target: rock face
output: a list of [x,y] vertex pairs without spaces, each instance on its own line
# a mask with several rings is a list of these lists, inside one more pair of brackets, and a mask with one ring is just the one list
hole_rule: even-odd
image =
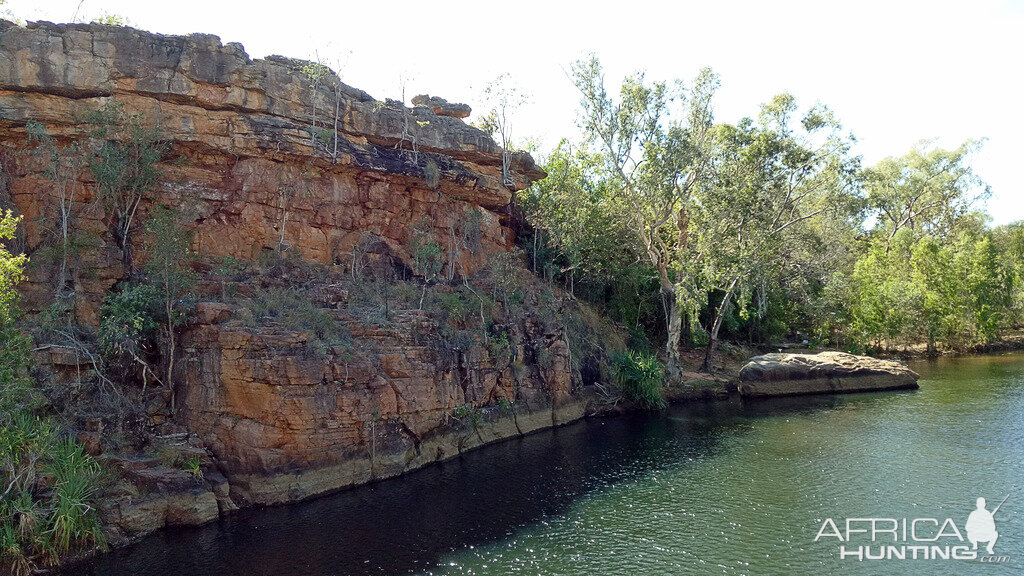
[[839,352],[822,352],[817,354],[797,354],[775,353],[754,357],[740,371],[739,393],[743,396],[782,396],[786,395],[835,393],[918,388],[918,375],[901,362],[853,355]]
[[[515,248],[510,206],[513,193],[545,175],[525,152],[513,154],[510,174],[502,174],[502,151],[488,135],[462,122],[470,107],[429,97],[413,108],[375,99],[312,64],[276,56],[253,61],[240,46],[208,35],[162,36],[121,26],[0,22],[0,205],[24,216],[18,247],[33,260],[22,290],[30,314],[51,306],[58,266],[53,258],[55,184],[47,175],[47,159],[29,139],[28,122],[39,124],[62,148],[90,145],[87,115],[112,103],[157,129],[169,148],[160,166],[162,181],[138,206],[138,224],[159,204],[181,209],[195,233],[196,270],[205,275],[228,261],[253,263],[265,255],[282,255],[355,278],[356,253],[367,245],[410,278],[421,274],[412,247],[417,229],[441,248],[452,281],[469,275]],[[164,526],[205,522],[240,505],[286,502],[410,470],[492,441],[575,420],[585,413],[571,365],[582,360],[560,329],[525,316],[505,320],[501,332],[507,355],[484,332],[455,346],[445,341],[438,319],[413,308],[386,310],[381,321],[369,321],[346,307],[344,291],[327,280],[302,289],[352,337],[347,345],[312,352],[307,333],[260,321],[227,300],[203,301],[181,336],[173,396],[178,408],[148,413],[155,426],[177,425],[196,435],[212,458],[201,479],[149,463],[124,475],[133,479],[106,512],[119,540]],[[74,287],[71,308],[78,325],[95,330],[104,298],[127,274],[111,231],[115,224],[98,196],[88,167],[68,165],[71,224],[81,240],[68,263]],[[91,369],[75,350],[52,345],[36,352],[57,372],[80,376]],[[99,430],[86,437],[101,449]]]
[[547,357],[543,365],[515,365],[496,359],[481,340],[472,344],[463,352],[448,356],[445,343],[433,338],[442,328],[422,310],[397,311],[390,319],[369,323],[343,310],[335,313],[336,321],[346,326],[359,346],[338,347],[319,357],[306,346],[307,335],[269,327],[253,328],[236,319],[197,327],[186,333],[187,366],[183,391],[184,422],[205,440],[230,478],[232,498],[241,505],[280,503],[403,473],[431,462],[444,460],[486,443],[579,419],[585,407],[572,393],[568,347],[559,335],[541,333],[533,322],[508,327],[509,341],[518,342],[515,358]]
[[[160,202],[188,208],[195,225],[197,253],[206,261],[226,257],[250,259],[283,246],[309,260],[322,263],[343,262],[363,237],[371,234],[386,242],[397,256],[409,261],[408,247],[416,224],[429,220],[432,236],[449,251],[465,219],[478,212],[484,249],[477,258],[464,257],[463,267],[470,272],[489,254],[508,250],[515,244],[507,210],[514,192],[503,185],[500,147],[487,135],[452,115],[437,115],[431,107],[408,108],[391,100],[381,102],[305,62],[277,56],[252,60],[238,43],[223,44],[212,35],[165,36],[122,27],[93,24],[57,25],[40,21],[23,27],[0,20],[0,150],[3,154],[7,191],[0,191],[0,207],[13,205],[23,216],[28,253],[41,246],[48,232],[39,217],[53,208],[46,205],[45,159],[30,153],[25,123],[38,122],[61,143],[75,141],[93,129],[81,119],[111,101],[155,127],[172,146],[161,168],[165,179],[154,197]],[[80,319],[95,325],[100,296],[122,275],[109,232],[109,219],[97,205],[87,169],[74,187],[77,225],[96,245],[79,256],[78,267],[91,271],[77,292]],[[513,188],[521,189],[545,175],[527,154],[514,154],[510,173]],[[34,272],[27,290],[29,307],[44,308],[49,278]],[[151,203],[144,201],[139,213],[144,216]]]

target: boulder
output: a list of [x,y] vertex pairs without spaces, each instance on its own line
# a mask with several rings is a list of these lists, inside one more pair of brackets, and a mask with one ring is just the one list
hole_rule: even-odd
[[816,354],[802,354],[772,353],[752,358],[740,371],[739,393],[743,396],[754,397],[871,391],[901,389],[916,389],[919,376],[900,361],[885,360],[839,352],[823,352]]
[[419,107],[426,107],[432,109],[436,115],[458,118],[466,118],[471,114],[472,109],[469,105],[461,103],[450,103],[443,98],[435,96],[425,95],[417,95],[412,100],[413,105]]

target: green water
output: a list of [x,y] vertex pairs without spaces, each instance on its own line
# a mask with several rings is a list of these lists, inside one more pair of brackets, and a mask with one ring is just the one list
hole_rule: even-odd
[[[1019,573],[1024,561],[1024,527],[1021,522],[1024,453],[1024,356],[1012,355],[914,364],[922,376],[920,391],[707,406],[672,410],[666,417],[646,423],[652,450],[634,466],[654,466],[637,476],[614,481],[576,501],[568,510],[516,531],[511,537],[482,546],[461,548],[441,557],[441,566],[428,574],[836,574],[986,574]],[[978,496],[988,497],[990,511],[1007,493],[1011,496],[995,516],[1001,538],[993,551],[1010,559],[997,565],[975,561],[919,560],[858,561],[854,558],[839,559],[836,538],[813,542],[824,518],[842,519],[856,517],[954,519],[961,529]],[[692,435],[713,439],[713,447],[686,457]]]
[[[165,531],[73,570],[94,576],[173,576],[530,575],[855,575],[1020,574],[1024,555],[1024,492],[1024,354],[948,360],[914,365],[922,376],[920,391],[698,404],[657,413],[593,419],[497,444],[399,478],[290,506],[246,511],[202,528]],[[951,518],[961,530],[979,495],[988,499],[990,511],[1006,494],[1010,496],[994,518],[1000,535],[994,553],[1007,561],[995,564],[964,560],[841,560],[836,539],[813,542],[826,517],[842,526],[845,518]]]

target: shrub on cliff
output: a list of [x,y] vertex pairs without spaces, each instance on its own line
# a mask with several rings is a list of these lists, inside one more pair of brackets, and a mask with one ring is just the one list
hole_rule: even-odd
[[162,205],[154,210],[147,223],[147,249],[150,256],[145,268],[148,279],[156,288],[159,295],[166,362],[166,385],[171,388],[171,407],[174,408],[174,371],[176,348],[176,332],[186,321],[194,306],[193,292],[197,279],[191,267],[194,256],[191,250],[193,232],[182,222],[179,213]]
[[351,345],[351,336],[345,326],[339,324],[327,310],[321,308],[300,290],[288,288],[270,288],[258,292],[245,302],[252,312],[254,320],[270,321],[288,330],[305,333],[307,337],[307,348],[319,355],[324,357],[332,347]]
[[94,127],[91,133],[92,138],[97,141],[96,150],[89,159],[89,168],[96,182],[96,189],[109,218],[111,235],[122,253],[122,263],[126,278],[134,274],[133,236],[137,226],[135,220],[140,204],[150,195],[162,178],[158,165],[168,148],[167,144],[160,140],[158,129],[145,126],[141,115],[127,115],[119,104],[110,104],[88,115],[85,120]]
[[[145,243],[148,257],[144,278],[121,284],[118,291],[109,294],[101,308],[100,344],[106,357],[122,363],[123,379],[131,378],[137,369],[141,367],[144,391],[150,380],[159,382],[171,389],[173,410],[173,381],[177,332],[186,321],[194,306],[193,290],[197,279],[191,268],[193,256],[191,252],[192,232],[180,222],[179,215],[173,210],[160,206],[155,209],[147,222]],[[150,365],[146,353],[154,344],[158,344],[165,367],[162,380]]]
[[158,327],[159,301],[159,293],[155,287],[147,284],[130,282],[122,284],[119,291],[109,293],[101,307],[100,342],[101,348],[106,358],[119,364],[124,377],[134,372],[133,366],[141,367],[142,371],[144,389],[151,376],[155,382],[159,380],[145,359],[147,348]]
[[625,397],[645,407],[653,409],[664,407],[665,403],[662,394],[662,385],[664,374],[664,366],[653,354],[635,351],[615,353],[612,357],[613,374]]

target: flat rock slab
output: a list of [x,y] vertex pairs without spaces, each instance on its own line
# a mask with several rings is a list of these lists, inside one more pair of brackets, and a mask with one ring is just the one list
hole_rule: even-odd
[[756,397],[873,391],[900,389],[916,389],[919,376],[904,363],[899,361],[885,360],[839,352],[823,352],[818,354],[800,354],[772,353],[752,358],[740,371],[740,382],[738,389],[741,396]]

